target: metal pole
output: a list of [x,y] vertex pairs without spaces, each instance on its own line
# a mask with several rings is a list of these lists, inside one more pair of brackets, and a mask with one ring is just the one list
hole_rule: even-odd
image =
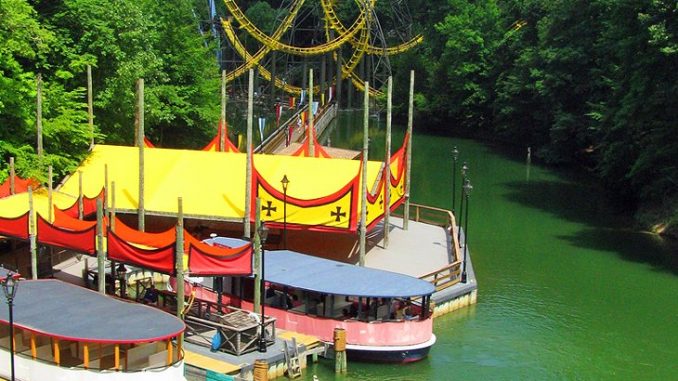
[[462,247],[461,242],[461,227],[463,220],[464,205],[463,200],[464,188],[463,188],[466,181],[468,167],[465,161],[462,166],[461,173],[462,174],[461,181],[461,194],[460,211],[459,216],[457,237],[458,239],[459,247]]
[[10,357],[11,377],[11,381],[15,381],[15,373],[14,350],[14,333],[13,310],[13,297],[8,297],[7,301],[9,309],[9,325],[10,337],[9,341],[10,343]]
[[390,182],[391,174],[391,142],[392,108],[392,77],[389,75],[387,86],[387,104],[386,127],[386,148],[385,157],[384,180],[384,245],[384,249],[388,248],[390,228],[390,204],[391,180]]
[[285,185],[283,190],[284,192],[284,197],[283,214],[284,212],[283,221],[283,232],[284,240],[283,238],[284,245],[284,249],[288,249],[287,238],[287,229],[286,225],[287,215],[287,185]]
[[454,146],[453,149],[452,153],[453,159],[453,168],[452,175],[453,173],[452,182],[452,211],[453,215],[455,214],[456,196],[456,169],[458,157],[458,151],[456,146]]
[[139,181],[138,204],[138,230],[144,232],[145,228],[144,190],[144,135],[145,137],[144,128],[144,78],[139,78],[137,84],[137,125],[138,129],[137,136],[137,144],[139,152]]
[[408,109],[408,124],[407,126],[408,140],[406,148],[406,160],[405,193],[405,199],[403,223],[403,229],[408,231],[408,226],[410,211],[410,194],[411,172],[412,144],[413,140],[412,131],[413,133],[413,109],[414,87],[414,72],[413,69],[410,73],[409,102]]
[[464,226],[465,239],[464,240],[463,270],[461,277],[461,282],[466,284],[467,280],[467,255],[468,233],[468,218],[470,189],[473,189],[467,179],[468,189],[465,187],[464,191],[466,202],[466,206]]
[[244,236],[251,237],[250,217],[251,211],[252,195],[251,191],[252,183],[252,143],[253,103],[254,81],[254,73],[252,68],[249,71],[248,98],[247,121],[247,147],[246,176],[246,195],[244,217]]
[[255,201],[256,206],[255,219],[255,230],[256,234],[254,234],[254,269],[255,273],[254,290],[254,297],[253,312],[258,314],[261,310],[261,304],[263,301],[261,297],[261,241],[258,233],[261,220],[260,221],[261,200],[257,197]]
[[92,75],[91,66],[87,64],[87,88],[88,110],[88,123],[90,131],[90,151],[94,145],[94,135],[93,112],[93,96]]
[[263,239],[260,246],[261,248],[261,275],[260,279],[261,285],[260,287],[262,295],[261,296],[261,328],[259,346],[259,352],[266,352],[265,324],[265,294],[266,290],[265,285],[265,251]]
[[368,155],[369,139],[368,135],[369,125],[369,82],[365,81],[364,99],[363,138],[362,172],[361,187],[361,207],[360,230],[359,266],[364,266],[365,262],[366,248],[366,229],[367,207],[367,169]]

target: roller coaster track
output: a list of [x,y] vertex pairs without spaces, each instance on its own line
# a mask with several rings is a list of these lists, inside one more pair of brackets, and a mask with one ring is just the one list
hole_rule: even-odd
[[300,56],[312,56],[326,53],[334,51],[353,38],[356,33],[365,27],[367,16],[366,18],[365,12],[361,12],[359,17],[356,19],[351,27],[345,30],[345,33],[341,34],[336,38],[323,44],[318,45],[311,47],[299,47],[286,44],[265,34],[254,25],[246,16],[237,5],[234,0],[224,0],[225,5],[230,13],[242,27],[255,39],[270,49]]
[[[423,42],[423,35],[419,34],[412,39],[404,43],[392,47],[382,48],[376,47],[368,44],[364,44],[361,40],[351,37],[350,44],[359,50],[363,50],[365,53],[373,55],[392,55],[401,53]],[[321,0],[321,5],[330,28],[337,31],[340,36],[348,31],[338,18],[332,4],[332,0]],[[374,6],[376,0],[371,0],[370,11]],[[356,0],[356,2],[360,7],[360,2]]]
[[[244,74],[259,63],[272,49],[268,46],[265,45],[257,51],[253,56],[248,54],[244,64],[230,72],[226,76],[226,82],[230,82]],[[272,35],[271,38],[277,40],[281,38],[282,36],[291,26],[305,0],[297,0],[291,5],[290,13],[286,16],[281,24]],[[237,39],[229,21],[221,19],[228,38],[233,42],[234,38]],[[246,56],[241,52],[238,53],[244,58]],[[244,52],[244,47],[240,44],[240,45]],[[232,36],[228,35],[229,32]]]

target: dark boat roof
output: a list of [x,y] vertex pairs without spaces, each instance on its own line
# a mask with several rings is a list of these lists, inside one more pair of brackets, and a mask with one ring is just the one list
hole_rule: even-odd
[[431,283],[406,275],[392,272],[353,265],[302,254],[287,250],[277,250],[273,251],[265,250],[265,280],[272,283],[289,286],[294,288],[323,293],[339,295],[388,298],[395,297],[413,297],[433,294],[435,288]]
[[[19,280],[13,310],[13,318],[15,326],[41,334],[67,340],[90,342],[115,343],[137,343],[163,340],[179,335],[185,328],[184,323],[177,317],[149,306],[119,300],[82,287],[56,280]],[[0,321],[8,325],[8,309],[2,294],[0,309]],[[0,276],[6,276],[4,272],[0,270]]]

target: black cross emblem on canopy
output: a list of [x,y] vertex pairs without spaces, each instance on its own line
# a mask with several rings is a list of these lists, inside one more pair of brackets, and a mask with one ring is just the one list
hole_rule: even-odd
[[275,212],[276,210],[277,212],[277,207],[272,207],[272,202],[270,201],[266,201],[267,205],[266,206],[262,206],[262,211],[266,211],[266,216],[269,217],[271,216],[271,211]]
[[336,212],[334,211],[331,212],[331,216],[334,217],[336,217],[335,222],[340,222],[341,218],[342,217],[346,217],[346,212],[341,212],[341,208],[340,206],[336,206]]

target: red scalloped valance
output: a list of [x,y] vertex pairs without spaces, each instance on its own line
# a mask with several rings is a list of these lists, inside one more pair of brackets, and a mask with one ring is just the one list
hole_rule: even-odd
[[127,242],[113,232],[109,231],[107,240],[108,244],[108,259],[136,266],[171,275],[175,274],[175,243],[155,249],[142,249]]
[[96,224],[83,230],[71,230],[63,227],[59,227],[49,223],[42,216],[37,215],[37,239],[39,243],[65,248],[75,251],[85,253],[93,256],[95,252],[96,234]]
[[22,215],[18,217],[12,218],[6,218],[0,217],[0,235],[8,236],[21,239],[29,239],[29,230],[28,219],[29,213],[27,212]]
[[213,246],[200,242],[192,242],[189,246],[189,262],[188,260],[189,271],[192,275],[209,276],[240,275],[248,275],[252,273],[252,246],[250,243],[240,247],[232,248],[218,245]]

